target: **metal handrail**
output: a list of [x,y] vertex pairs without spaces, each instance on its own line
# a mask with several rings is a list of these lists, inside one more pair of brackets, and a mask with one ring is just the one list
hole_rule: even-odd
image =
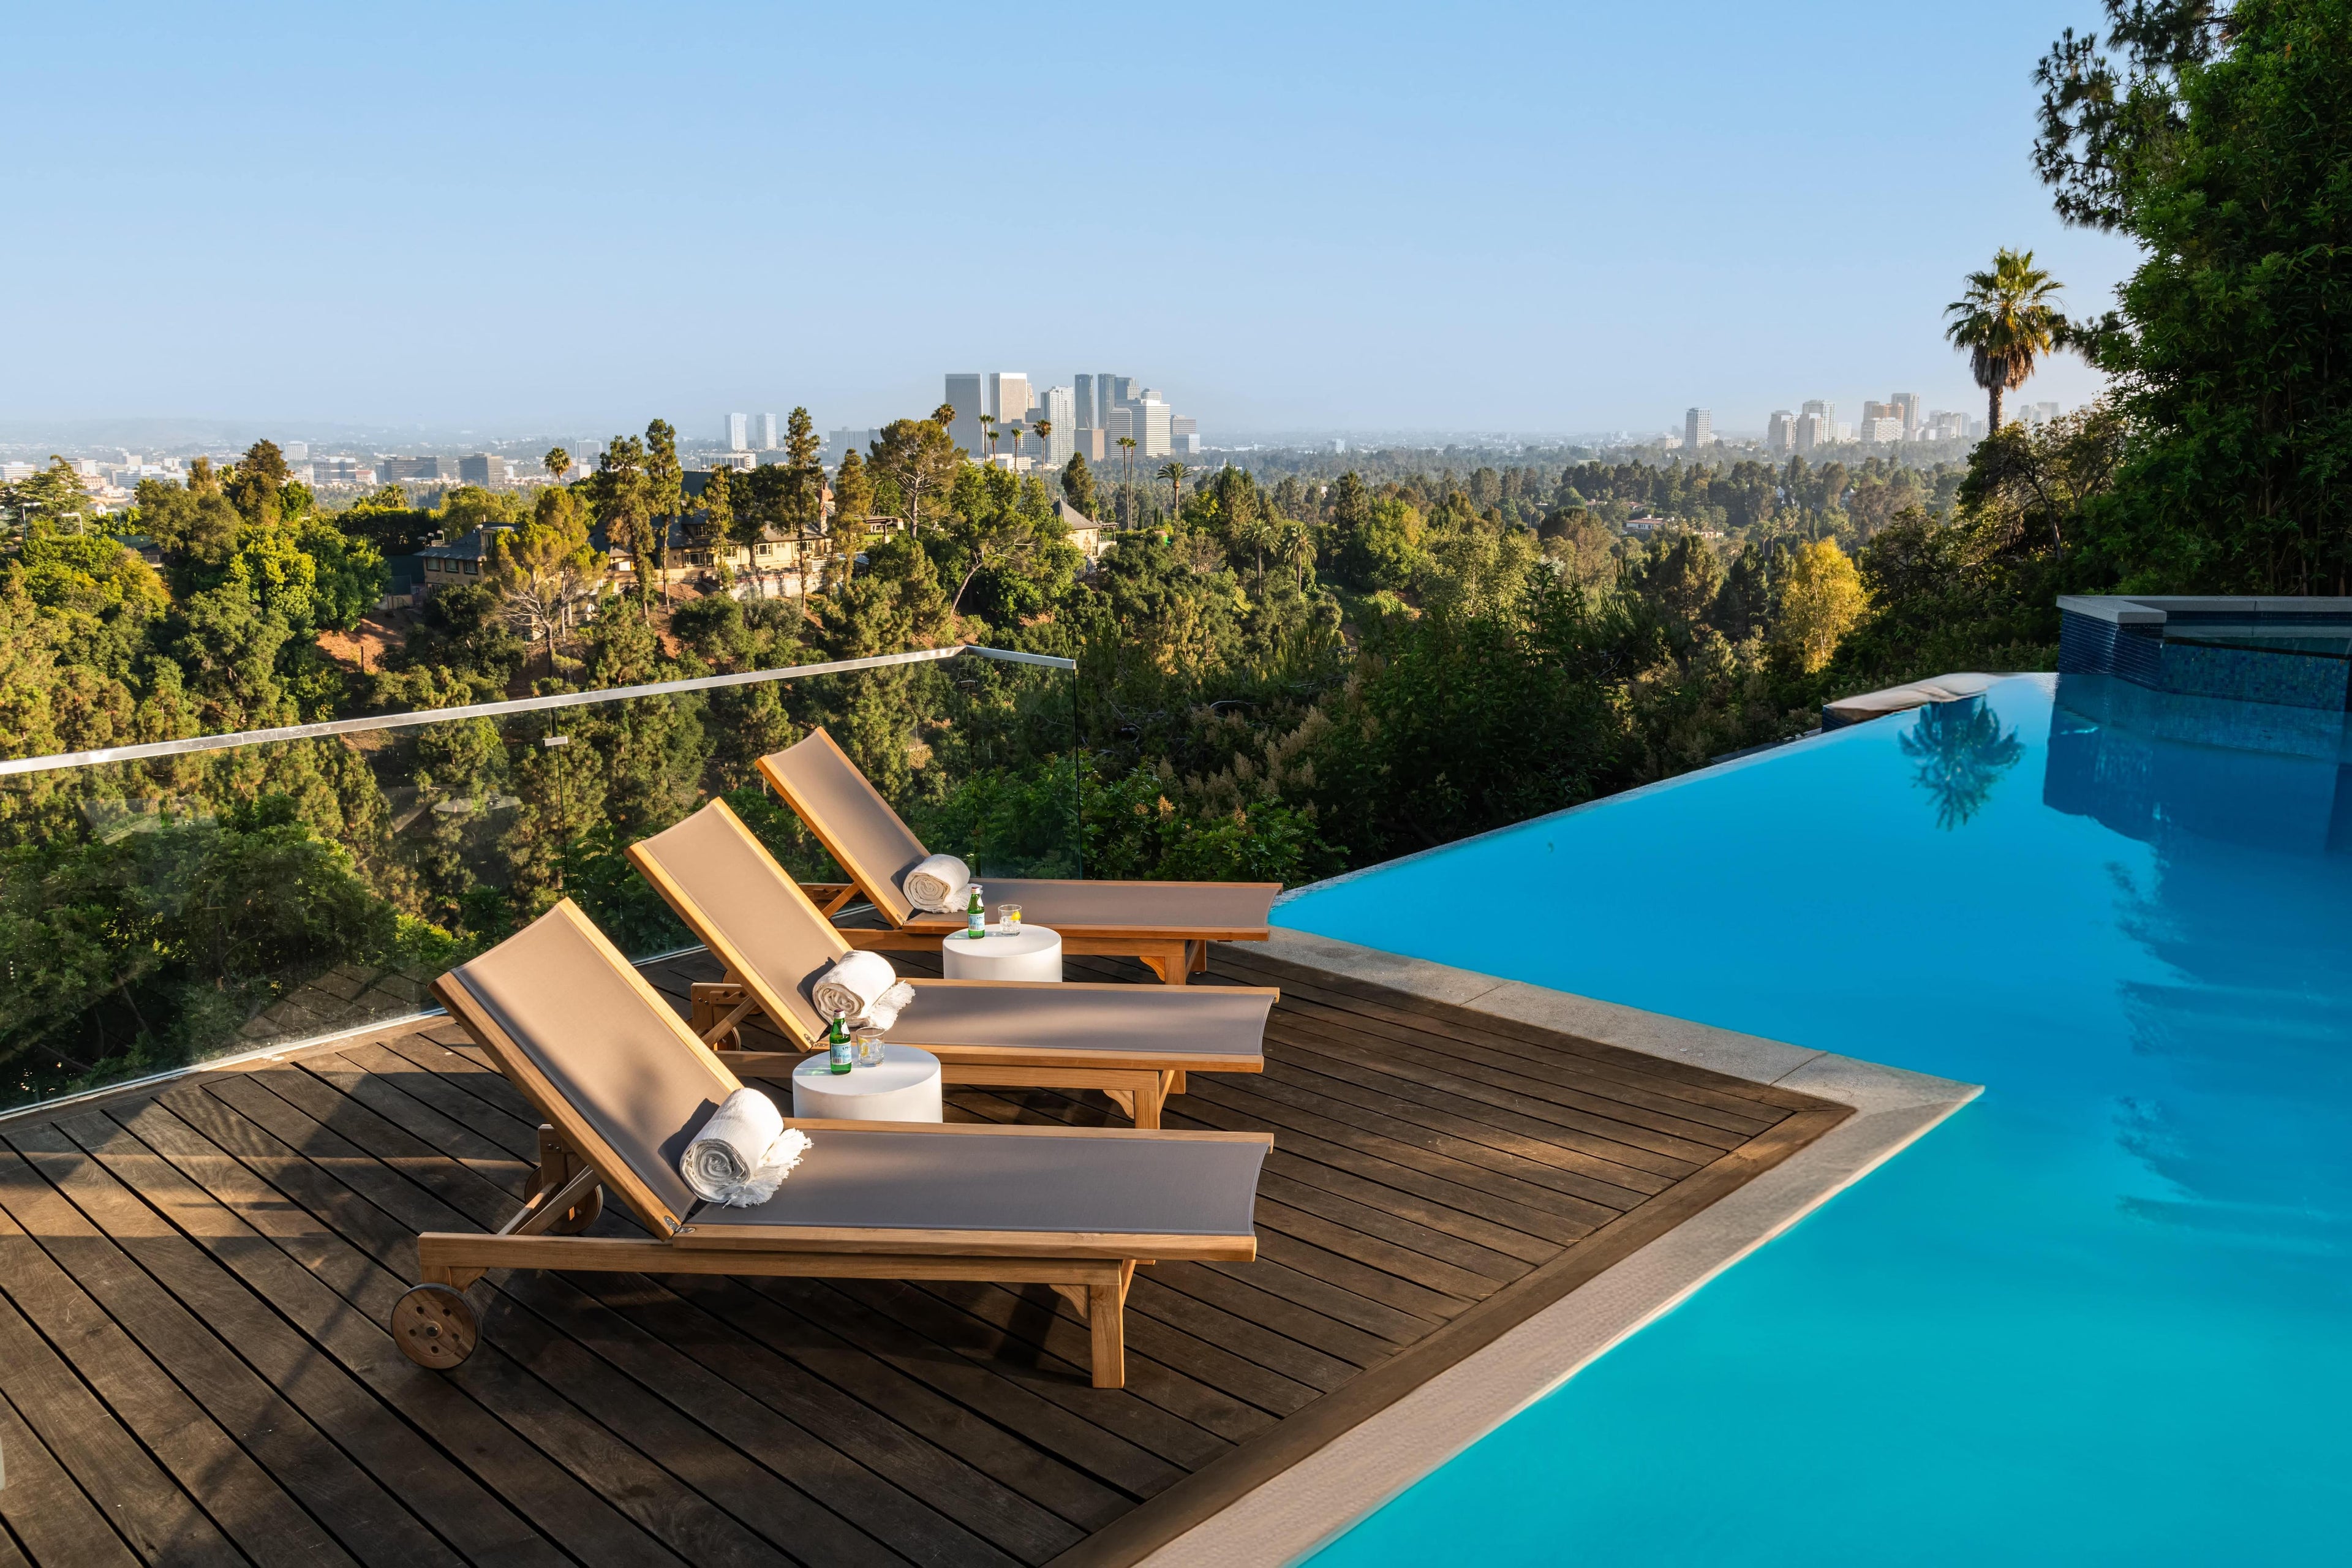
[[762,683],[783,679],[942,660],[964,655],[1076,671],[1076,661],[1064,658],[971,645],[956,646],[786,668],[359,718],[0,761],[0,776],[231,749],[253,744],[425,725],[467,719],[493,717]]

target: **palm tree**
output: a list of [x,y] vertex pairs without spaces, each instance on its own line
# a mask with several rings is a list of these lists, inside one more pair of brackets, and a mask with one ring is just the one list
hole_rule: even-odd
[[1008,426],[1013,441],[1013,469],[1016,473],[1019,469],[1021,442],[1024,432],[1024,426],[1016,421]]
[[985,414],[975,416],[982,428],[983,438],[987,448],[985,457],[992,461],[997,438],[995,426],[998,422],[996,416]]
[[1047,440],[1053,426],[1049,418],[1040,418],[1032,422],[1031,430],[1041,444],[1041,461],[1050,462],[1050,447]]
[[1125,515],[1132,507],[1129,498],[1131,489],[1131,465],[1132,454],[1138,444],[1132,437],[1117,437],[1117,444],[1121,450],[1122,467],[1122,526],[1131,525],[1131,518]]
[[1994,784],[2023,757],[2025,749],[2014,727],[2004,731],[1998,716],[1985,706],[1981,695],[1953,702],[1931,703],[1922,708],[1914,728],[1897,736],[1901,752],[1917,764],[1913,781],[1936,801],[1938,828],[1950,831],[1967,824],[1987,803]]
[[1187,471],[1186,466],[1178,461],[1171,460],[1161,467],[1156,476],[1171,483],[1171,519],[1181,514],[1181,487]]
[[2032,251],[1998,250],[1992,268],[1968,275],[1966,294],[1947,308],[1948,339],[1955,347],[1969,353],[1972,375],[1989,395],[1988,437],[1997,435],[2002,427],[2003,392],[2021,386],[2032,375],[2038,357],[2072,343],[2072,328],[2050,298],[2063,287],[2049,273],[2033,266]]

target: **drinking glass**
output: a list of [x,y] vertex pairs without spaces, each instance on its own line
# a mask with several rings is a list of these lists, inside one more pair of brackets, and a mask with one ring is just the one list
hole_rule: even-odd
[[861,1024],[852,1029],[855,1065],[859,1068],[872,1068],[881,1066],[886,1058],[883,1047],[885,1029],[870,1024]]
[[997,906],[999,930],[1002,934],[1015,935],[1020,934],[1023,908],[1019,903],[1006,902]]

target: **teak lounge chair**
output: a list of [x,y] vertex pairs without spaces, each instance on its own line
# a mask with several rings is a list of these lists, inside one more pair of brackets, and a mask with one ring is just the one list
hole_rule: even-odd
[[[740,1083],[568,900],[518,934],[435,983],[436,995],[549,1123],[532,1197],[498,1234],[425,1233],[417,1239],[422,1284],[404,1295],[392,1312],[394,1337],[410,1359],[428,1367],[455,1367],[475,1348],[478,1323],[462,1291],[491,1268],[1045,1283],[1076,1303],[1089,1325],[1094,1385],[1123,1385],[1123,1299],[1138,1259],[1252,1260],[1255,1188],[1270,1139],[1258,1134],[824,1121],[788,1121],[811,1135],[811,1148],[772,1200],[747,1209],[698,1204],[677,1165],[695,1130]],[[651,1238],[582,1236],[607,1187],[619,1194]]]
[[[1281,884],[982,879],[988,903],[1022,903],[1024,921],[1059,931],[1066,953],[1138,957],[1170,984],[1181,984],[1205,967],[1210,941],[1268,941],[1270,906]],[[918,910],[905,894],[901,881],[929,852],[821,727],[790,748],[761,758],[757,765],[769,784],[797,814],[852,879],[850,885],[812,887],[830,896],[823,912],[832,915],[856,895],[865,898],[890,923],[887,931],[847,931],[843,934],[860,948],[937,951],[945,937],[964,928],[965,916]]]
[[[1097,1088],[1110,1093],[1141,1129],[1158,1128],[1165,1096],[1179,1091],[1186,1071],[1262,1072],[1266,1018],[1280,992],[1271,987],[1189,987],[913,979],[916,999],[888,1034],[893,1042],[919,1046],[940,1057],[944,1081],[1005,1087]],[[782,1077],[802,1059],[797,1052],[750,1052],[729,1047],[744,1018],[756,1009],[801,1052],[820,1047],[828,1024],[808,999],[812,982],[852,948],[721,799],[715,799],[694,816],[626,850],[637,868],[726,966],[726,981],[694,985],[692,1028],[740,1077]]]

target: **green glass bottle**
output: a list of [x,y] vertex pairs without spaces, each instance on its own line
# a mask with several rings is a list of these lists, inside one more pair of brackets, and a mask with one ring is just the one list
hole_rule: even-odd
[[966,940],[982,940],[986,935],[986,920],[981,884],[970,884],[970,899],[967,912]]
[[829,1048],[829,1072],[834,1075],[848,1074],[854,1067],[853,1043],[843,1014],[835,1013],[832,1019],[827,1037]]

